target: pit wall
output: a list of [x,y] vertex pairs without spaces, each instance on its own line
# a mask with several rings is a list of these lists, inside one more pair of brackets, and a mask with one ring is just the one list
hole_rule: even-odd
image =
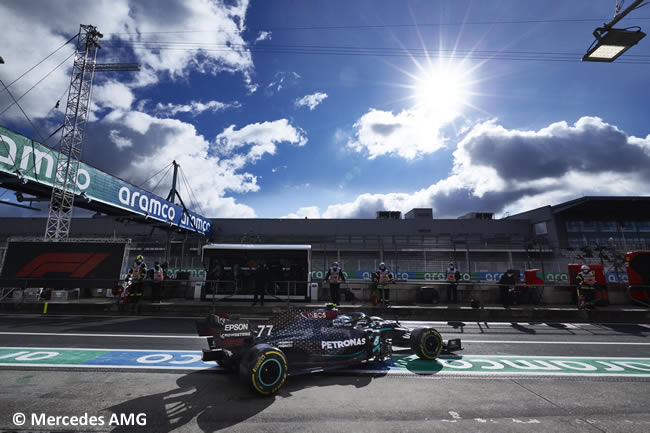
[[[396,304],[401,302],[410,303],[415,303],[417,294],[419,288],[432,288],[438,292],[438,299],[441,304],[447,303],[447,283],[442,283],[418,281],[400,282],[388,286],[391,301]],[[469,303],[471,299],[478,299],[484,304],[501,304],[499,285],[486,282],[472,282],[470,283],[458,283],[458,302],[463,303]],[[549,285],[542,286],[527,286],[527,288],[533,287],[541,296],[541,304],[573,304],[572,296],[575,291],[575,286],[564,284]],[[371,292],[369,282],[363,281],[350,281],[341,285],[341,292],[349,288],[354,295],[356,300],[364,302],[371,299]],[[610,305],[628,305],[632,303],[628,294],[626,286],[622,284],[608,284],[608,292]],[[320,282],[318,295],[320,300],[326,300],[330,299],[329,286]],[[342,293],[341,300],[345,299]]]

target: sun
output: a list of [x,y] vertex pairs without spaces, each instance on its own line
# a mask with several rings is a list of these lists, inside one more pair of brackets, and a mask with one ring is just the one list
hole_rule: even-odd
[[468,71],[463,71],[452,65],[443,65],[431,66],[422,71],[415,78],[411,86],[417,108],[437,116],[450,120],[462,114],[465,109],[469,106],[472,92],[472,81]]

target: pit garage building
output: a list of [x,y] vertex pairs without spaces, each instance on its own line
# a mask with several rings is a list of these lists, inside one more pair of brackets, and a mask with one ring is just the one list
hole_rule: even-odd
[[[475,212],[452,219],[434,219],[432,209],[414,209],[402,216],[400,212],[382,211],[373,219],[213,219],[213,230],[210,238],[194,234],[163,230],[124,218],[100,216],[72,220],[70,237],[76,239],[131,239],[129,263],[136,254],[144,254],[148,262],[168,260],[171,273],[183,272],[192,279],[205,278],[205,269],[201,262],[201,246],[208,242],[227,243],[307,244],[312,246],[312,276],[319,280],[331,261],[338,261],[351,279],[362,279],[382,261],[403,280],[435,280],[437,273],[442,273],[450,261],[454,261],[461,272],[468,273],[472,280],[491,280],[507,268],[524,269],[537,268],[542,270],[547,281],[560,280],[565,277],[568,263],[603,263],[609,272],[618,266],[617,258],[626,251],[650,248],[650,197],[614,197],[588,196],[553,206],[546,206],[496,220],[491,212]],[[4,259],[8,240],[42,239],[46,218],[0,218],[0,263]]]

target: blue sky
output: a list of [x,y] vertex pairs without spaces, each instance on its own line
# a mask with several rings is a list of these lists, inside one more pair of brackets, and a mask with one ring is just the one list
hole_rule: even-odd
[[[142,72],[96,75],[91,118],[86,130],[83,160],[139,185],[175,159],[180,162],[198,201],[192,208],[210,217],[285,217],[336,218],[373,217],[376,210],[408,211],[415,207],[432,207],[436,218],[454,218],[470,211],[493,211],[499,216],[588,195],[649,195],[650,129],[648,115],[650,40],[644,40],[613,64],[584,63],[579,60],[593,39],[593,29],[613,17],[615,0],[534,1],[249,1],[143,1],[127,0],[49,5],[42,2],[9,0],[0,4],[0,24],[4,30],[0,77],[7,84],[49,54],[76,32],[80,23],[94,24],[105,35],[97,62],[138,61]],[[22,106],[45,136],[61,123],[63,112],[52,108],[69,83],[70,61],[59,68],[20,101]],[[72,52],[70,44],[11,87],[12,93],[19,96]],[[0,117],[0,123],[37,139],[37,135],[15,106]],[[649,25],[650,9],[641,8],[622,20],[621,27]],[[6,92],[0,93],[0,110],[11,103]],[[36,215],[4,207],[1,214]],[[156,192],[164,196],[169,187],[163,181]],[[143,187],[153,188],[159,177]]]

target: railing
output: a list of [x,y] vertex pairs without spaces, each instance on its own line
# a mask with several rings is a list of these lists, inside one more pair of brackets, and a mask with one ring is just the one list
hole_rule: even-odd
[[[202,283],[205,290],[205,298],[215,301],[219,301],[229,299],[253,299],[256,292],[256,288],[248,286],[244,287],[240,280],[206,280]],[[271,281],[264,290],[266,296],[270,296],[276,299],[288,302],[292,300],[306,300],[308,293],[309,281],[288,280],[284,281]]]

